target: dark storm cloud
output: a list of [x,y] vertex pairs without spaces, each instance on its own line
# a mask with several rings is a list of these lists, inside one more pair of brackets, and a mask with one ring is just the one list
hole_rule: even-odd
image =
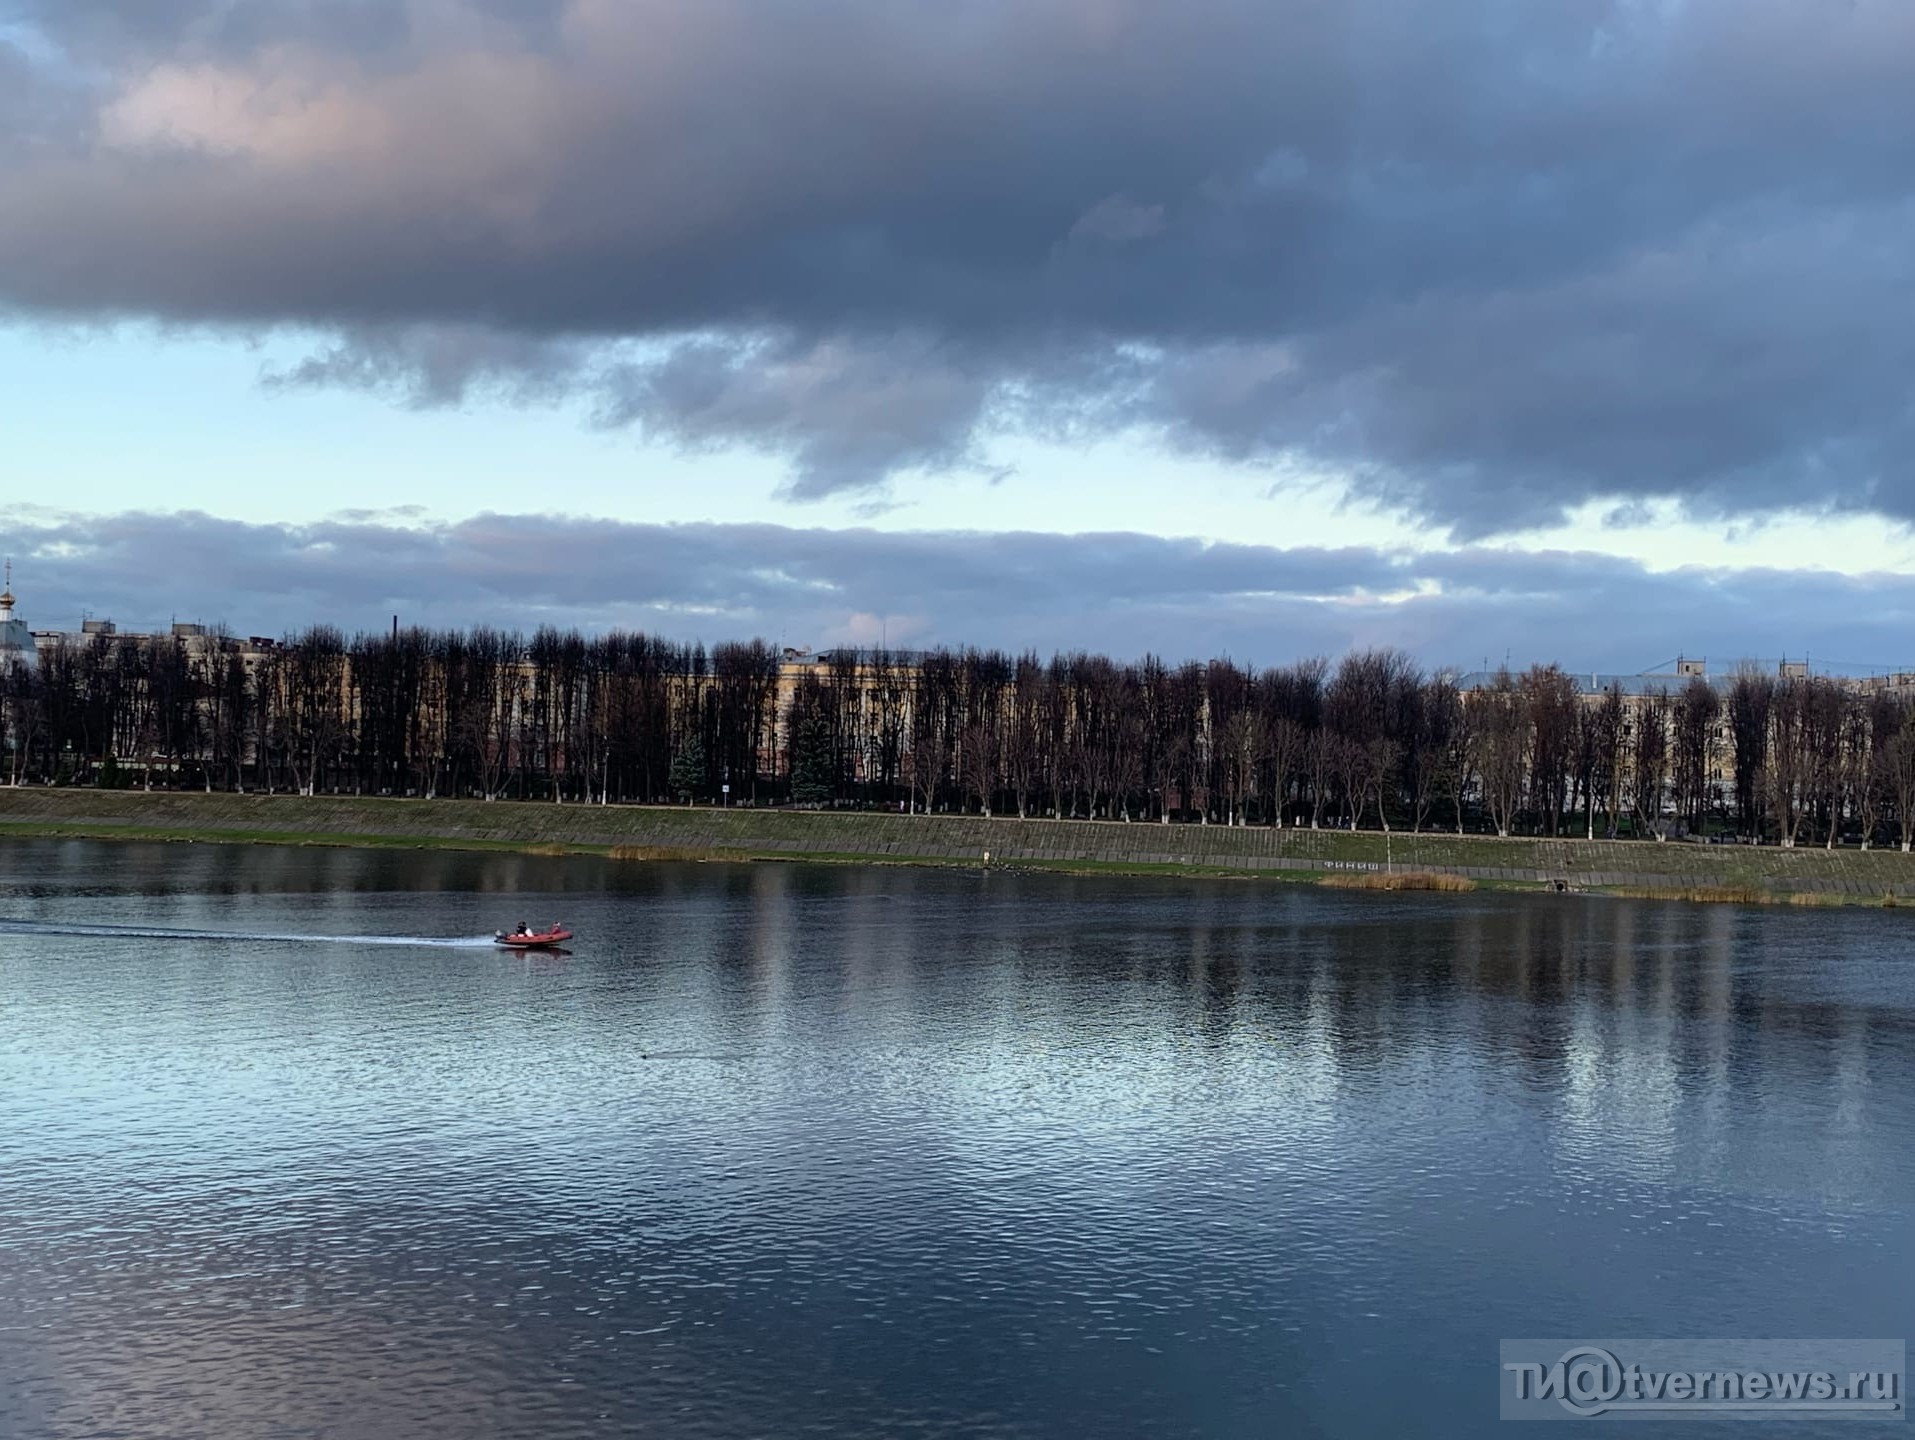
[[991,0],[966,6],[781,0],[368,0],[346,5],[170,0],[41,0],[27,8],[42,91],[92,96],[85,114],[0,106],[0,303],[32,316],[142,316],[237,327],[319,326],[341,339],[284,381],[363,385],[436,404],[495,383],[522,399],[585,390],[603,418],[696,447],[742,441],[791,456],[797,494],[880,485],[896,471],[970,464],[995,426],[1082,433],[1142,423],[1197,451],[1335,466],[1367,492],[1477,533],[1540,522],[1589,497],[1679,496],[1712,513],[1823,506],[1915,516],[1909,259],[1915,239],[1914,9],[1900,0],[1677,0],[1673,3],[1386,0]]
[[931,341],[896,338],[882,347],[823,342],[808,347],[695,340],[675,346],[663,360],[619,364],[601,377],[599,415],[607,425],[638,423],[690,445],[722,445],[744,435],[789,454],[794,472],[787,493],[805,499],[868,486],[898,467],[946,468],[981,463],[972,440],[993,389],[990,376],[942,355]]
[[158,628],[176,618],[226,623],[239,633],[271,634],[323,620],[349,630],[404,621],[436,625],[631,627],[708,642],[757,636],[788,644],[937,643],[1099,650],[1127,658],[1149,650],[1177,659],[1227,654],[1259,665],[1368,645],[1403,645],[1432,666],[1558,660],[1571,669],[1640,670],[1682,652],[1721,662],[1786,654],[1885,666],[1907,665],[1915,632],[1915,578],[1744,571],[1651,572],[1611,557],[1476,549],[1429,554],[1212,544],[1124,533],[1062,535],[808,530],[764,525],[652,525],[491,514],[448,526],[359,514],[315,525],[250,525],[191,514],[29,518],[8,531],[22,616],[37,628],[75,628],[82,613],[116,618],[124,628]]

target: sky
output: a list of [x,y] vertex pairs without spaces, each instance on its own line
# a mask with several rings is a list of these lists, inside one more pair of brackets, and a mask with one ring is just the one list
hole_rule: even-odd
[[30,624],[213,622],[264,635],[315,622],[633,626],[709,641],[758,636],[792,645],[962,643],[1275,662],[1397,644],[1432,666],[1556,660],[1573,670],[1645,670],[1679,654],[1915,669],[1915,329],[1907,321],[1915,254],[1915,10],[1899,0],[1335,0],[972,0],[9,0],[0,6],[0,540]]

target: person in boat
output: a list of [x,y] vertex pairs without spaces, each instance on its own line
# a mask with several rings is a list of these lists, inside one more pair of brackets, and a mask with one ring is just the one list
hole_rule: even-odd
[[519,936],[523,936],[530,933],[529,928],[526,922],[520,921],[514,934]]

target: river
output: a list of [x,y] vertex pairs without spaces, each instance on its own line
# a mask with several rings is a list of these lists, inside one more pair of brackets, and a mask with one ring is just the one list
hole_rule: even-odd
[[[1897,911],[1753,909],[1562,896],[1361,894],[1270,884],[786,865],[650,865],[499,855],[7,840],[0,855],[0,1433],[18,1440],[654,1436],[1474,1436],[1497,1432],[1498,1339],[1529,1336],[1907,1336],[1915,1308],[1915,919]],[[578,931],[568,955],[517,955],[485,943],[494,928],[558,918]]]

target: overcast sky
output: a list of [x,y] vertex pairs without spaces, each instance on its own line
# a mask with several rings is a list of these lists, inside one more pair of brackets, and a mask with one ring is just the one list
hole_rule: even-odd
[[1677,653],[1915,664],[1915,324],[1914,7],[1901,0],[1184,0],[324,0],[15,0],[0,8],[0,532],[29,621],[212,619],[258,634],[313,620],[629,624],[709,639],[946,641],[1277,659],[1396,642],[1435,664],[1555,658],[1574,668],[1639,669]]

